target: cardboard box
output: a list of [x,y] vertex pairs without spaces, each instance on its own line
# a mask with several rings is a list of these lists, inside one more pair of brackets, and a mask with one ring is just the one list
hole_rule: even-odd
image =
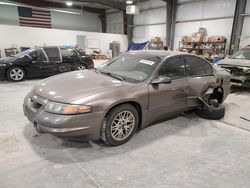
[[196,42],[196,37],[194,36],[191,37],[191,42]]
[[159,37],[154,37],[156,38],[152,38],[151,37],[150,42],[162,42],[161,38]]
[[203,42],[204,38],[204,35],[200,33],[198,33],[195,37],[195,42]]
[[207,39],[208,42],[225,42],[226,38],[223,36],[209,36]]
[[182,36],[182,42],[191,42],[191,36]]
[[157,42],[162,42],[161,38],[159,37],[155,37]]

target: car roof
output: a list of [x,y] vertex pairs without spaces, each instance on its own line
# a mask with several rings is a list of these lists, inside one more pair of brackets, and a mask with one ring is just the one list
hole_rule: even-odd
[[191,55],[191,54],[184,52],[174,51],[158,50],[140,50],[136,51],[130,51],[125,53],[130,54],[134,54],[140,56],[144,56],[142,55],[148,56],[152,56],[164,58],[167,57],[179,55]]
[[62,46],[38,46],[34,48],[54,48],[67,49],[73,49],[73,48]]

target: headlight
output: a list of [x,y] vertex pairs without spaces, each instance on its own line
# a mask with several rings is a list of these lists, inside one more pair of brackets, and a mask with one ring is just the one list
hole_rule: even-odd
[[45,107],[44,110],[47,112],[58,114],[62,114],[67,115],[77,114],[88,113],[92,111],[91,107],[90,106],[82,105],[77,105],[65,104],[53,102],[49,102]]

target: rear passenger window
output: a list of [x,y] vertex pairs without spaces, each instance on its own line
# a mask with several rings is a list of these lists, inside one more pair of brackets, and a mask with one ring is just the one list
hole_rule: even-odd
[[181,58],[177,57],[173,57],[175,58],[172,58],[163,63],[163,64],[159,71],[159,76],[165,76],[170,78],[173,79],[183,78],[185,75],[185,68],[184,63]]
[[190,76],[207,75],[212,73],[212,66],[207,62],[201,58],[193,56],[185,56],[186,67],[187,75]]
[[53,62],[57,61],[55,62],[61,61],[61,58],[59,50],[57,47],[47,47],[45,48],[44,49],[45,53],[46,53],[49,60],[49,61]]

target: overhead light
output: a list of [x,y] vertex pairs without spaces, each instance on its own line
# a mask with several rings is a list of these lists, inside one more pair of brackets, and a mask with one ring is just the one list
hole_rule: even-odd
[[67,7],[68,6],[72,6],[73,3],[71,2],[66,2]]
[[[31,6],[25,5],[26,8],[27,7],[34,8],[38,8],[42,10],[48,10],[56,12],[67,13],[72,14],[76,14],[80,15],[82,13],[80,12],[68,11],[57,9],[53,9],[43,8]],[[17,6],[25,6],[21,4],[19,4],[9,3],[0,1],[0,5],[4,5]]]
[[134,15],[139,14],[139,7],[135,5],[128,5],[130,6],[126,6],[126,14]]
[[127,0],[126,3],[126,4],[130,4],[128,5],[133,4],[133,1],[131,0]]
[[75,14],[79,15],[82,13],[78,12],[68,11],[57,9],[50,9],[51,11],[63,13]]
[[6,5],[17,6],[17,4],[10,3],[4,2],[0,2],[0,5]]

